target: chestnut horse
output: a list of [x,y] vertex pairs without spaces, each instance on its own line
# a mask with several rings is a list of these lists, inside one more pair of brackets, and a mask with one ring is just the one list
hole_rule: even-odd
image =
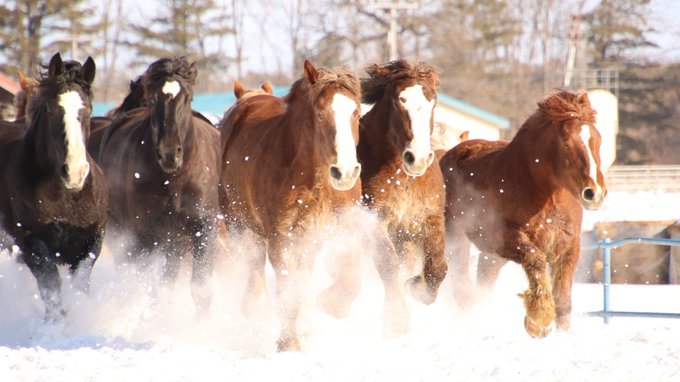
[[[590,210],[600,207],[606,194],[606,187],[600,167],[600,135],[595,126],[595,114],[585,93],[578,95],[562,91],[551,95],[538,103],[538,109],[524,123],[512,141],[488,141],[475,139],[462,142],[447,153],[439,162],[445,177],[447,198],[447,234],[453,245],[451,260],[457,282],[456,293],[460,304],[466,304],[471,297],[471,282],[468,276],[469,254],[465,236],[481,251],[477,285],[489,288],[493,286],[502,265],[511,260],[520,264],[526,273],[530,288],[522,294],[526,310],[525,329],[532,337],[543,337],[549,333],[555,320],[558,329],[567,330],[570,325],[572,280],[580,249],[579,241],[583,207]],[[494,258],[493,252],[502,258],[485,261]]]
[[[346,69],[318,70],[309,62],[305,61],[304,76],[293,84],[288,95],[283,100],[270,95],[258,95],[242,100],[227,112],[220,127],[223,138],[223,166],[220,190],[222,207],[231,230],[251,229],[259,238],[261,251],[254,262],[249,278],[244,304],[258,299],[264,284],[264,271],[267,255],[276,274],[277,302],[282,321],[282,328],[277,343],[279,351],[300,349],[296,326],[301,300],[301,279],[311,266],[313,258],[299,248],[298,244],[311,227],[334,218],[338,212],[358,203],[360,196],[359,172],[361,168],[356,158],[356,146],[358,131],[360,85],[355,75]],[[321,295],[320,303],[331,315],[342,316],[348,313],[351,302],[358,292],[356,272],[339,273],[334,285]],[[342,296],[350,296],[338,305],[333,304]]]
[[376,211],[382,222],[382,250],[374,258],[385,289],[385,316],[387,329],[402,334],[408,327],[408,316],[399,269],[405,269],[410,277],[414,271],[415,254],[411,252],[414,244],[423,252],[423,267],[421,273],[407,280],[406,289],[415,299],[425,304],[431,304],[436,298],[439,287],[447,272],[447,265],[444,253],[445,246],[444,233],[444,191],[442,174],[438,165],[431,165],[436,157],[431,145],[431,136],[433,129],[433,114],[437,99],[437,74],[433,67],[425,63],[412,64],[404,60],[390,62],[382,66],[375,65],[367,69],[368,77],[362,79],[363,103],[374,104],[370,111],[361,118],[360,138],[357,150],[362,169],[361,178],[364,201],[369,208]]
[[89,57],[83,65],[75,61],[63,61],[58,52],[52,58],[27,106],[26,115],[27,130],[15,129],[12,137],[7,134],[0,134],[0,219],[1,227],[10,234],[21,250],[23,259],[37,280],[39,291],[46,308],[46,321],[61,320],[66,313],[62,305],[61,292],[61,281],[57,265],[68,265],[70,273],[74,276],[75,286],[84,291],[88,291],[91,269],[100,253],[106,223],[107,191],[106,181],[100,169],[87,153],[85,148],[89,133],[92,94],[91,85],[95,75],[95,62]]
[[203,313],[209,306],[211,299],[210,279],[213,269],[216,222],[219,209],[217,191],[220,167],[219,133],[212,125],[194,114],[191,108],[192,90],[196,76],[196,63],[189,64],[185,57],[171,59],[163,58],[151,64],[141,79],[144,89],[145,105],[122,114],[112,122],[102,137],[99,160],[109,181],[111,193],[110,215],[113,234],[130,233],[131,242],[128,252],[135,256],[145,256],[157,249],[165,256],[162,281],[167,285],[176,279],[183,254],[192,252],[192,293],[199,312]]

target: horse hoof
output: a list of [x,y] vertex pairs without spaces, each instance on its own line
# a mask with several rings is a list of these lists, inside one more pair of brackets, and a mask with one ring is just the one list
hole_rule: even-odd
[[424,280],[422,276],[416,276],[406,281],[406,289],[413,298],[422,303],[426,305],[432,304],[435,300],[437,295],[437,291],[432,291]]
[[279,339],[277,342],[277,351],[279,352],[294,351],[300,351],[301,349],[299,341],[295,338],[282,338],[284,339]]
[[534,321],[527,316],[525,316],[524,322],[525,330],[531,337],[536,338],[543,338],[547,336],[552,330],[552,325],[548,325],[543,327],[540,326]]

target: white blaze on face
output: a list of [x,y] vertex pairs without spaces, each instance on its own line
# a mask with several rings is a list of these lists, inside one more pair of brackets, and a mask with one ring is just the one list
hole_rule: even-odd
[[58,104],[64,109],[64,122],[66,151],[65,164],[67,167],[67,176],[66,187],[70,189],[81,189],[88,174],[90,168],[87,159],[87,155],[82,132],[82,125],[78,118],[79,111],[84,107],[82,100],[78,92],[73,91],[69,91],[59,95]]
[[337,165],[343,174],[350,172],[358,165],[356,154],[356,146],[353,138],[351,121],[353,114],[357,107],[356,102],[345,95],[339,94],[335,94],[331,106],[335,115],[335,126],[336,130],[335,141],[335,145],[337,156]]
[[176,81],[166,81],[162,89],[163,94],[168,94],[172,96],[172,98],[175,98],[179,93],[181,89],[179,83]]
[[411,123],[411,127],[413,134],[413,138],[406,148],[412,151],[417,161],[421,158],[426,158],[432,152],[430,140],[431,131],[430,130],[430,121],[435,103],[434,99],[428,101],[423,92],[422,85],[414,85],[403,90],[399,95],[399,99],[402,104],[408,113]]
[[597,164],[591,149],[589,145],[589,141],[591,137],[590,131],[590,127],[587,125],[582,125],[580,136],[585,146],[589,159],[589,176],[596,187],[595,191],[596,195],[600,195],[603,192],[597,180]]

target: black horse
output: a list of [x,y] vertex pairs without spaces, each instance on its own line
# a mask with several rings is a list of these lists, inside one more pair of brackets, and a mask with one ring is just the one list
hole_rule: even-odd
[[131,234],[131,245],[126,249],[129,253],[143,256],[156,250],[164,254],[166,259],[163,275],[164,283],[173,282],[177,276],[182,257],[189,252],[193,257],[192,291],[199,310],[207,308],[212,297],[208,282],[212,273],[217,219],[219,213],[217,192],[220,170],[220,140],[218,130],[191,110],[192,90],[196,76],[196,64],[189,64],[185,57],[171,59],[164,58],[152,63],[141,79],[144,90],[143,105],[119,115],[107,129],[102,138],[99,159],[109,182],[111,192],[110,211],[111,232],[115,235]]
[[87,153],[86,146],[89,135],[92,96],[91,85],[95,75],[95,62],[89,57],[83,65],[75,61],[63,61],[58,52],[51,59],[46,73],[42,75],[38,92],[29,103],[27,113],[27,131],[0,134],[0,224],[20,248],[25,262],[37,280],[40,294],[46,308],[46,320],[55,321],[64,317],[66,313],[61,300],[61,279],[57,268],[58,264],[68,265],[78,288],[88,292],[91,269],[100,253],[106,223],[108,193],[104,174]]

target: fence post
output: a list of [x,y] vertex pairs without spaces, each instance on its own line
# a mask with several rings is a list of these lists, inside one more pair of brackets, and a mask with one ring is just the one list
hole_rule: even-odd
[[[611,275],[611,247],[606,244],[603,248],[603,293],[604,291],[603,309],[604,323],[608,324],[610,320],[610,297]],[[611,238],[606,238],[605,241],[607,244],[611,242]]]

